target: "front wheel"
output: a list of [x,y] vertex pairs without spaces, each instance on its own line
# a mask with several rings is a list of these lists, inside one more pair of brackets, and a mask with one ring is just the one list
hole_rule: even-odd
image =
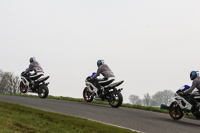
[[46,84],[42,84],[44,85],[39,86],[38,91],[38,96],[41,98],[46,98],[48,96],[49,92],[49,90]]
[[20,85],[20,92],[22,93],[26,93],[28,88],[28,86],[24,85],[24,84],[21,80]]
[[172,118],[176,120],[181,119],[183,116],[183,112],[177,103],[178,102],[172,102],[169,108],[169,113]]
[[90,102],[93,101],[94,96],[92,94],[88,89],[86,86],[85,89],[83,91],[83,97],[86,102]]
[[120,106],[121,106],[123,99],[122,95],[119,91],[115,91],[111,93],[109,103],[112,107],[116,108]]

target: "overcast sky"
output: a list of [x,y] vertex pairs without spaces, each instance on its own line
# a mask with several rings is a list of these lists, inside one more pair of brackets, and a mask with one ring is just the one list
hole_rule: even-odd
[[132,94],[140,96],[141,99],[146,92],[152,95],[159,91],[168,90],[176,91],[180,87],[185,84],[192,85],[188,74],[193,70],[200,70],[200,1],[198,0],[100,0],[5,0],[0,0],[0,70],[12,72],[18,75],[29,66],[29,58],[34,56],[44,69],[46,75],[50,75],[49,83],[50,95],[59,96],[66,96],[78,98],[82,98],[82,92],[85,86],[85,78],[97,70],[96,62],[100,59],[104,59],[106,64],[108,64],[116,76],[116,81],[124,80],[125,82],[120,86],[125,89],[122,92],[125,103],[129,102],[128,97]]

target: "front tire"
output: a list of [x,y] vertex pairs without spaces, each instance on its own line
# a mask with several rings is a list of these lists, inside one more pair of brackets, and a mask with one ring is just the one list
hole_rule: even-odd
[[109,103],[112,107],[116,108],[120,106],[121,106],[121,105],[123,101],[123,99],[122,95],[119,91],[115,91],[111,93]]
[[172,118],[176,120],[178,120],[182,118],[183,116],[183,112],[177,103],[178,102],[172,102],[169,108],[169,113]]
[[83,91],[83,97],[86,102],[89,102],[93,101],[94,96],[93,96],[91,92],[90,93],[87,87],[85,87],[85,89]]
[[24,84],[21,80],[20,85],[20,92],[22,93],[26,93],[28,88],[25,84],[24,86]]
[[49,92],[49,90],[46,84],[42,84],[44,85],[39,86],[38,91],[38,96],[41,98],[46,98],[48,96]]

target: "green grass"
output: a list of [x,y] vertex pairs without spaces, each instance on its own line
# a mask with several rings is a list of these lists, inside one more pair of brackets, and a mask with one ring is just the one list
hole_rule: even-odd
[[132,131],[125,129],[100,123],[99,122],[89,121],[89,120],[76,117],[69,116],[55,113],[41,110],[28,107],[16,104],[11,103],[3,102],[0,101],[0,132],[9,133],[18,133],[27,132],[36,133],[40,132],[53,133],[57,132],[62,133],[117,133],[115,132],[123,133],[127,133],[132,132]]
[[[92,122],[88,120],[75,117],[58,114],[39,110],[19,105],[1,102],[0,103],[0,132],[7,132],[11,133],[20,132],[68,132],[88,132],[86,133],[93,132],[91,133],[108,132],[110,133],[115,132],[131,132],[131,131],[107,125],[96,122]],[[122,107],[124,107],[144,110],[157,112],[164,113],[168,113],[168,110],[162,110],[158,108],[147,106],[136,105],[128,104],[122,104]],[[85,102],[83,98],[76,98],[57,96],[52,96],[50,95],[46,98],[51,99],[64,100],[81,102]],[[109,105],[109,103],[108,102],[100,101],[95,101],[95,100],[92,102],[87,104],[102,104]],[[37,98],[39,97],[34,95],[20,94],[16,94],[12,96],[34,97]],[[192,118],[192,115],[188,116]],[[0,94],[3,95],[8,95],[6,94]]]
[[[135,105],[130,104],[126,103],[127,104],[123,104],[120,106],[124,107],[138,109],[149,111],[164,113],[168,113],[168,110],[162,110],[158,108],[149,106]],[[69,97],[57,96],[53,96],[49,95],[47,98],[47,99],[51,99],[64,100],[73,101],[80,102],[84,102],[86,101],[82,98],[73,98]],[[15,94],[12,96],[18,96],[29,97],[33,97],[38,98],[38,96],[36,95],[20,94]],[[108,105],[110,104],[106,101],[97,101],[93,100],[91,103],[91,104],[95,103],[96,104],[101,104]],[[5,95],[4,93],[3,95]],[[89,102],[88,104],[90,104]]]
[[156,112],[163,113],[169,113],[169,111],[167,110],[162,110],[158,108],[149,106],[136,105],[130,104],[122,104],[122,107],[132,108],[139,109],[143,110]]

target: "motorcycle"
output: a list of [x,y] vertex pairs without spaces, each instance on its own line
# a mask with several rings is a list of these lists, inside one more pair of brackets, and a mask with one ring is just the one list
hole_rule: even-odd
[[[190,88],[190,86],[186,85],[185,85],[177,91],[176,92],[174,95],[175,97],[175,101],[171,103],[170,107],[169,108],[169,113],[172,118],[176,120],[181,119],[183,117],[184,113],[187,115],[191,112],[198,120],[200,117],[200,111],[197,113],[193,113],[196,111],[194,107],[192,105],[190,99],[190,95],[192,94],[188,94],[183,96],[178,95],[178,93],[186,90]],[[199,109],[200,101],[200,96],[196,96],[194,97],[197,101],[197,105]],[[195,92],[193,93],[197,93],[199,92]]]
[[26,93],[28,92],[33,93],[37,93],[40,98],[46,98],[48,96],[49,92],[48,86],[49,82],[47,83],[44,82],[51,76],[46,76],[40,75],[34,79],[31,79],[32,88],[31,86],[30,88],[30,83],[27,79],[27,76],[29,75],[24,75],[24,72],[22,72],[21,75],[20,90],[21,93]]
[[[90,80],[95,73],[93,73],[92,76],[88,76],[85,81],[86,85],[86,86],[83,91],[83,97],[86,102],[91,102],[94,100],[92,99],[103,101],[105,100],[109,102],[109,103],[112,107],[116,108],[120,106],[121,106],[122,102],[123,102],[123,98],[121,93],[122,87],[121,89],[117,89],[116,87],[122,84],[125,81],[121,81],[111,84],[111,83],[107,85],[102,85],[104,84],[99,83],[104,90],[104,92],[102,95],[102,89],[98,89],[94,84],[95,81],[94,80],[92,81]],[[115,80],[113,78],[113,80],[111,82]]]

